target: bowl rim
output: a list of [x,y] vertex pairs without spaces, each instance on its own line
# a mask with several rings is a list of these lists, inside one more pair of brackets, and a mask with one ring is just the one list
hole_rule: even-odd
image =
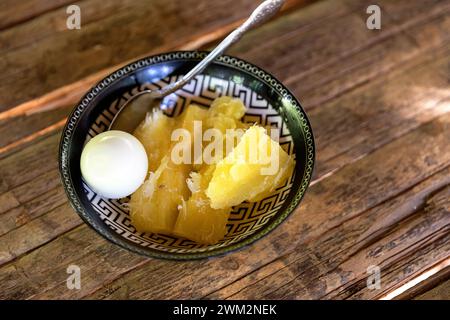
[[315,146],[312,128],[309,120],[299,101],[284,84],[271,74],[259,67],[243,59],[228,55],[222,55],[212,63],[240,70],[250,74],[266,84],[294,106],[301,120],[298,125],[302,128],[302,132],[305,140],[307,153],[305,160],[305,170],[295,194],[291,202],[280,215],[262,228],[240,241],[221,248],[193,253],[187,253],[167,252],[134,244],[130,240],[123,239],[120,235],[112,236],[113,230],[107,231],[108,225],[98,225],[83,206],[75,190],[71,176],[69,161],[70,148],[72,141],[72,135],[84,110],[101,91],[118,81],[129,76],[129,74],[155,64],[180,60],[200,60],[210,52],[194,50],[195,51],[171,51],[148,56],[135,60],[117,69],[100,80],[87,91],[71,111],[63,128],[59,145],[58,164],[61,181],[71,206],[84,222],[107,240],[125,249],[148,257],[173,260],[192,260],[220,256],[230,252],[242,249],[262,238],[272,231],[288,218],[299,205],[311,181],[315,162]]

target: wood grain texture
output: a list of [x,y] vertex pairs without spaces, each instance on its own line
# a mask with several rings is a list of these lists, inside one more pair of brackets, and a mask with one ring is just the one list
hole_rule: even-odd
[[[368,30],[364,27],[366,17],[365,10],[351,6],[345,7],[348,2],[335,2],[332,9],[327,3],[318,3],[293,13],[277,24],[263,27],[251,37],[242,40],[246,52],[239,52],[239,47],[231,49],[231,53],[250,59],[258,64],[263,65],[284,81],[293,92],[302,98],[303,105],[308,110],[334,98],[348,90],[389,72],[414,57],[427,55],[424,51],[448,44],[450,39],[447,31],[450,26],[449,16],[450,8],[448,2],[440,1],[428,10],[423,10],[418,19],[392,21],[389,16],[383,17],[383,29],[379,31]],[[273,36],[273,42],[267,41],[264,50],[258,50],[257,41],[263,37],[270,40]],[[389,1],[382,1],[378,4],[384,8]],[[316,10],[323,17],[319,20],[315,14]],[[274,45],[279,38],[282,45]],[[279,55],[283,59],[271,59]],[[296,21],[305,21],[304,25]],[[393,9],[400,10],[394,6]]]
[[[323,203],[324,205],[329,206],[335,208],[336,212],[347,212],[350,208],[357,209],[351,200],[346,195],[342,195],[338,192],[347,192],[353,195],[356,199],[360,199],[359,205],[362,208],[358,210],[363,210],[369,204],[365,204],[364,200],[369,196],[363,186],[369,182],[365,179],[369,179],[371,172],[379,172],[385,170],[385,164],[379,160],[380,156],[368,163],[363,163],[358,167],[362,168],[359,170],[363,172],[363,168],[370,167],[372,168],[372,171],[367,173],[360,182],[360,188],[358,185],[354,185],[350,191],[348,186],[347,186],[340,181],[344,180],[340,175],[336,175],[332,176],[333,179],[337,179],[338,184],[330,188],[329,181],[327,184],[328,179],[321,181],[323,182],[318,183],[311,188],[311,190],[316,190],[317,187],[319,191],[322,189],[328,190],[327,196],[324,196],[324,198],[317,198],[317,194],[312,196],[317,201],[312,204],[308,204],[309,195],[305,200],[307,202],[300,208],[304,208],[304,210],[309,211],[309,206],[316,208],[314,212],[320,211],[320,207],[317,207],[317,204]],[[226,265],[230,265],[231,268],[237,268],[236,272],[232,274],[229,269],[224,269],[224,274],[228,274],[228,276],[239,276],[240,273],[246,271],[246,268],[257,268],[262,261],[250,261],[244,256],[252,256],[260,258],[263,253],[267,254],[268,248],[272,248],[273,251],[272,258],[274,254],[278,256],[286,251],[283,250],[289,249],[290,245],[286,243],[291,241],[292,234],[280,231],[283,240],[276,240],[274,244],[271,245],[272,239],[269,241],[263,240],[260,242],[265,242],[260,246],[255,243],[255,248],[256,252],[248,253],[248,251],[243,254],[237,258],[232,256],[229,258],[225,258],[225,260],[231,259],[232,262],[225,262]],[[201,262],[202,268],[200,268],[199,263],[195,262],[192,263],[192,267],[183,263],[177,265],[187,271],[184,272],[194,272],[194,270],[198,270],[199,274],[199,278],[202,271],[206,273],[206,270],[211,269],[217,270],[223,262],[223,260],[216,259],[218,260],[211,260],[214,261],[205,265]],[[63,242],[67,248],[67,242],[62,240],[64,237],[57,239],[49,245],[47,245],[38,249],[36,254],[47,256],[47,259],[59,259],[56,257],[52,257],[52,253],[57,249],[53,246],[61,246]],[[416,171],[419,172],[424,171],[424,174],[428,174],[427,173],[428,164],[421,161],[425,161],[419,157],[411,160],[412,161],[414,160],[419,161],[420,167],[413,166],[411,162],[407,163],[403,163],[403,167],[391,170],[396,171],[403,173],[406,168],[410,168],[411,172],[415,173]],[[289,228],[290,232],[294,232],[293,230],[301,229],[305,230],[305,237],[307,235],[311,236],[311,231],[307,231],[318,227],[318,226],[323,224],[323,220],[318,219],[313,228],[311,226],[305,227],[306,226],[297,225],[290,220],[290,224]],[[388,188],[395,191],[406,187],[396,184],[388,187],[385,183],[391,180],[388,179],[394,180],[393,184],[394,183],[401,183],[401,181],[395,181],[396,180],[389,176],[389,171],[385,175],[384,182],[381,177],[377,177],[377,180],[380,179],[380,188]],[[182,270],[176,269],[172,272],[171,272],[168,279],[166,279],[167,285],[173,286],[172,281],[175,281],[177,285],[185,285],[183,276],[180,279],[180,273]],[[55,294],[59,297],[64,297],[65,291],[67,295],[73,292],[66,292],[64,286],[55,288],[43,295],[39,295],[36,297],[57,297],[50,294]],[[101,245],[105,245],[104,240],[100,239],[96,235],[91,233],[86,233],[90,237],[83,243],[91,243],[92,246]],[[92,277],[101,282],[106,278],[103,277],[107,276],[109,278],[114,277],[112,273],[105,274],[100,270],[96,270],[99,272]],[[388,196],[384,193],[379,191],[379,195],[377,194],[378,190],[373,190],[373,194],[368,198],[373,200],[382,201],[383,197]],[[430,149],[421,149],[424,155],[428,156],[426,161],[433,162],[432,159],[437,155],[429,153]],[[162,288],[160,292],[152,294],[161,294],[167,292],[164,294],[170,295],[174,294],[174,291],[179,290],[179,287],[175,287],[172,291],[167,291]],[[346,173],[347,179],[352,179],[354,175],[352,171],[354,167],[350,167],[344,172],[348,172]],[[60,212],[60,214],[69,217],[74,215],[70,210]],[[405,145],[403,141],[400,141],[395,146],[390,148],[390,150],[397,150],[399,145]],[[349,203],[337,202],[330,203],[335,197],[334,195],[338,195],[340,196],[335,196],[342,201],[346,201]],[[208,283],[213,282],[211,278],[206,278],[204,285],[209,284],[208,290],[211,290],[211,285]],[[165,266],[166,264],[172,268],[178,264],[176,263],[171,263],[161,262]],[[114,288],[117,286],[117,282],[112,285],[107,287],[107,292],[112,291],[111,287]],[[78,248],[73,250],[73,252],[79,252],[79,254],[84,254],[82,248]],[[149,273],[147,269],[143,269],[139,275],[148,275]],[[411,145],[416,139],[421,140],[421,138],[414,137],[409,139]],[[392,165],[396,165],[398,158],[395,158],[391,160]],[[80,230],[83,230],[88,227],[82,226],[81,229],[75,229],[80,231],[80,234],[86,234]],[[275,246],[275,248],[283,248],[282,252],[277,252],[277,250],[273,249],[272,246]],[[161,263],[152,261],[150,264],[152,268],[157,264]],[[443,154],[443,160],[448,161],[448,155]],[[46,280],[47,281],[54,284],[53,279],[47,277]],[[155,277],[161,277],[162,275],[153,271]],[[373,166],[372,162],[378,163],[379,169]],[[424,144],[430,146],[428,147],[433,148],[433,145],[424,141]],[[328,226],[324,227],[324,231],[332,228],[332,226]],[[61,271],[54,274],[59,277],[61,276]],[[382,154],[384,153],[389,154],[392,152],[378,151]],[[403,155],[398,152],[397,157],[401,158]],[[105,295],[104,290],[98,295],[101,296]],[[411,150],[412,154],[416,154],[416,149]],[[329,216],[324,216],[322,219],[328,220]],[[239,263],[244,264],[244,267],[239,268]],[[135,281],[138,283],[142,283],[142,279],[140,279]],[[124,280],[122,278],[116,281],[120,283]],[[119,293],[124,291],[122,289],[117,291],[113,291]],[[19,260],[20,264],[24,258],[26,261],[26,257]],[[402,183],[408,182],[412,182],[408,179]],[[109,259],[114,259],[114,255],[109,257]],[[76,262],[77,256],[72,256]],[[92,280],[90,285],[94,285],[94,280]],[[46,285],[41,282],[41,286],[46,287]],[[223,276],[223,274],[216,275],[216,277]],[[418,176],[417,178],[419,181],[422,177]],[[371,205],[376,205],[376,203],[368,203]],[[187,293],[192,294],[191,290],[186,292]],[[48,260],[42,260],[47,264]],[[280,229],[287,225],[285,223]],[[112,244],[107,247],[114,247]],[[340,170],[337,174],[342,174]],[[359,189],[359,193],[354,193]],[[162,268],[162,270],[167,270],[167,268]],[[156,297],[163,297],[165,296],[160,296],[156,295]],[[17,250],[22,249],[19,246]],[[395,177],[398,179],[402,178],[401,177]],[[334,211],[329,214],[333,215]],[[361,90],[361,92],[365,92],[365,90]],[[409,148],[409,144],[405,146]],[[435,165],[439,165],[439,163],[435,163]],[[310,191],[310,193],[314,193],[314,191]],[[278,262],[274,264],[278,266]],[[432,140],[437,141],[436,138]],[[203,284],[201,281],[199,285]],[[130,283],[128,280],[125,282]],[[442,143],[438,143],[439,146]],[[314,231],[318,233],[318,230]],[[89,286],[87,289],[91,289]],[[187,296],[181,296],[184,297],[189,297]],[[343,205],[347,206],[341,207]],[[295,219],[294,217],[290,219]],[[129,268],[131,266],[126,266]],[[195,276],[196,272],[195,274],[191,276]],[[67,226],[70,227],[70,224]],[[421,133],[419,136],[423,134]],[[364,160],[368,158],[364,158]],[[329,200],[325,200],[329,198]],[[130,257],[134,255],[130,255]],[[216,261],[215,263],[212,262]]]
[[[397,291],[398,294],[394,297],[395,300],[420,299],[420,296],[424,295],[432,291],[441,284],[447,282],[450,278],[450,268],[449,266],[441,268],[443,264],[450,264],[450,259],[447,259],[447,261],[441,262],[434,266],[428,270],[423,271],[422,275],[419,275],[419,278],[426,278],[426,281],[417,281],[417,277],[412,281],[414,282],[409,282],[397,289],[390,295],[394,295]],[[448,298],[448,293],[440,296],[435,299],[441,299]]]
[[[412,254],[408,251],[418,247],[417,243],[411,246],[411,242],[426,238],[427,231],[423,230],[418,238],[410,235],[419,229],[411,229],[409,238],[407,234],[410,226],[416,226],[428,218],[423,213],[428,196],[448,186],[449,181],[448,176],[450,171],[448,167],[419,184],[377,206],[364,212],[355,218],[344,223],[340,227],[296,250],[296,252],[282,257],[283,268],[277,268],[270,264],[250,275],[210,295],[209,298],[229,298],[234,299],[246,297],[254,297],[279,298],[283,296],[307,299],[330,298],[336,298],[336,294],[347,287],[347,293],[358,285],[361,291],[367,290],[366,283],[368,274],[367,267],[371,265],[377,265],[381,267],[382,273],[382,282],[386,282],[386,273],[392,269],[392,259],[398,259],[398,256]],[[402,235],[402,244],[395,243],[396,235]],[[390,287],[384,283],[381,289]],[[379,294],[380,290],[374,292]]]
[[[221,271],[222,260],[218,259],[205,262],[194,262],[193,268],[180,264],[166,263],[167,267],[158,269],[162,272],[147,273],[146,267],[154,263],[149,263],[121,277],[117,282],[127,288],[115,291],[111,298],[141,297],[150,298],[199,298],[224,282],[242,279],[242,274],[249,265],[256,269],[258,274],[266,261],[262,261],[263,251],[268,260],[276,256],[281,257],[281,261],[275,261],[275,277],[265,277],[264,286],[252,287],[248,285],[236,298],[260,298],[284,284],[290,283],[292,272],[301,272],[309,266],[309,272],[287,287],[293,291],[284,292],[279,290],[268,298],[315,298],[331,289],[331,285],[322,286],[322,290],[318,290],[316,275],[327,266],[327,257],[319,252],[318,239],[323,233],[326,240],[325,250],[335,251],[330,255],[338,260],[352,254],[352,250],[358,248],[354,243],[348,247],[338,242],[353,239],[342,225],[346,223],[357,230],[363,226],[368,228],[376,222],[380,223],[389,221],[377,221],[367,210],[376,206],[410,188],[428,176],[450,165],[450,153],[443,154],[432,141],[441,139],[444,144],[449,143],[450,115],[444,116],[381,148],[350,166],[342,169],[332,176],[313,185],[303,203],[287,222],[278,228],[268,237],[261,240],[250,248],[229,255],[229,259],[234,258],[236,270]],[[164,279],[162,287],[149,287],[144,284],[157,278]],[[280,268],[279,262],[286,265],[289,258],[300,261],[288,268]],[[441,226],[449,224],[448,215],[443,212],[440,217],[448,217],[443,220],[436,219]],[[300,291],[302,281],[312,282],[305,292]],[[360,225],[353,220],[363,214],[366,219]],[[189,277],[195,280],[190,284],[185,284],[184,277]],[[435,160],[431,166],[424,158],[431,157]],[[330,230],[340,232],[340,237],[329,234]],[[449,184],[448,171],[443,175],[447,178],[442,184]],[[412,156],[407,159],[403,153],[410,150]],[[333,267],[326,275],[333,277]],[[354,231],[356,239],[363,236]],[[420,237],[411,237],[411,241],[417,241]],[[366,256],[361,262],[370,263]],[[416,141],[423,141],[425,145],[418,145]],[[215,270],[212,276],[207,270]],[[387,259],[388,250],[382,258]],[[395,251],[403,248],[394,246]],[[127,291],[126,297],[120,294]],[[279,280],[280,273],[285,276]],[[360,255],[367,255],[364,250]],[[272,266],[273,262],[264,267]],[[357,265],[350,264],[354,269]],[[367,190],[366,185],[372,186]]]
[[[31,21],[0,33],[0,55],[3,59],[9,81],[0,86],[0,90],[4,89],[5,94],[0,99],[0,149],[32,134],[63,119],[86,91],[91,86],[109,73],[126,63],[137,58],[163,51],[185,49],[198,49],[223,37],[240,23],[257,4],[252,0],[246,0],[239,3],[240,10],[229,10],[236,4],[232,1],[218,2],[206,6],[206,1],[124,1],[108,1],[90,0],[77,3],[82,10],[82,30],[67,30],[65,25],[67,16],[63,7],[44,14]],[[281,12],[287,12],[307,4],[312,0],[287,0]],[[203,19],[189,19],[194,13],[200,15]],[[33,46],[33,56],[29,55],[30,46]],[[178,28],[180,23],[185,24],[185,28]],[[27,77],[21,77],[25,73]]]
[[0,4],[0,30],[13,27],[16,25],[26,22],[47,12],[52,11],[63,6],[70,4],[73,1],[67,0],[55,0],[51,1],[29,0],[20,1],[8,0],[3,0]]
[[[447,79],[434,75],[434,70],[440,66],[446,57],[442,56],[434,67],[429,65],[421,66],[418,71],[412,74],[408,73],[402,77],[394,78],[388,86],[391,90],[386,93],[383,84],[378,84],[372,95],[360,94],[368,89],[363,88],[357,93],[324,108],[310,114],[311,120],[316,130],[318,148],[323,158],[318,159],[317,175],[322,176],[374,149],[379,145],[412,128],[446,111],[445,104],[437,102],[431,105],[422,99],[413,91],[408,92],[411,84],[406,79],[415,79],[417,74],[421,74],[421,81],[437,87],[446,86]],[[56,135],[47,143],[39,143],[26,151],[10,158],[3,165],[5,172],[5,179],[8,180],[8,172],[13,174],[15,180],[8,183],[13,187],[35,177],[43,172],[56,169],[56,162],[57,146],[49,150],[49,145],[56,141]],[[10,229],[19,226],[25,222],[46,212],[42,210],[24,214],[22,206],[13,210],[8,215],[4,215],[5,229]],[[377,104],[385,107],[379,118],[373,119],[374,115],[371,106],[375,99],[382,99]],[[64,196],[62,190],[53,190],[55,196],[48,205],[52,208],[60,203]],[[361,135],[354,137],[351,131],[344,131],[344,137],[336,134],[343,128],[342,123],[351,128],[361,128]],[[386,121],[397,123],[397,129],[389,133],[383,132]],[[409,108],[410,119],[400,119],[394,112],[399,112],[405,108]],[[35,172],[36,168],[28,165],[37,161],[45,162],[46,166],[37,168],[43,170]],[[347,113],[339,112],[349,101],[353,101]],[[400,96],[406,96],[411,98],[405,101],[399,100]],[[398,129],[405,121],[405,131]],[[24,171],[16,167],[17,164],[23,164]],[[370,121],[374,125],[364,129]],[[40,244],[38,240],[30,249]],[[58,180],[55,175],[53,183]],[[370,138],[374,141],[365,141]],[[33,204],[24,204],[29,207]],[[74,225],[69,224],[69,229]],[[324,148],[321,147],[323,140]],[[357,113],[355,117],[350,116]],[[355,147],[349,149],[350,145]],[[377,136],[376,132],[381,132]],[[32,156],[29,160],[28,155]],[[440,98],[444,99],[445,95]]]
[[[367,0],[322,1],[298,10],[301,1],[290,1],[291,10],[246,37],[230,52],[251,61],[274,73],[300,97],[312,122],[317,144],[317,164],[313,183],[302,204],[288,220],[267,237],[240,251],[218,258],[187,262],[162,261],[140,257],[110,244],[81,222],[68,204],[59,181],[57,162],[58,127],[38,135],[41,130],[63,118],[81,93],[111,65],[120,64],[152,49],[141,47],[130,53],[94,64],[89,61],[82,65],[83,71],[74,78],[57,78],[50,88],[47,82],[35,85],[33,97],[52,91],[50,95],[37,99],[24,98],[21,112],[0,119],[0,142],[5,146],[31,135],[31,140],[14,146],[0,156],[0,298],[105,298],[252,298],[377,299],[392,295],[398,289],[417,279],[425,272],[449,258],[449,218],[450,136],[449,45],[450,7],[448,1],[428,1],[411,4],[407,1],[379,1],[383,11],[383,30],[370,32],[365,26]],[[212,44],[238,17],[232,16],[210,22],[200,34],[181,34],[194,47]],[[92,10],[92,21],[86,26],[92,36],[104,32],[103,28],[132,15],[135,5],[124,0],[124,16],[101,17]],[[71,263],[81,266],[83,284],[81,291],[70,291],[65,287],[66,269]],[[57,54],[68,35],[48,27],[48,34],[37,40],[37,46],[46,45]],[[382,271],[382,290],[367,290],[367,267],[372,264],[379,265]],[[26,33],[28,23],[48,22],[59,13],[50,9],[41,15],[7,30]],[[0,52],[6,55],[29,47],[31,34]],[[155,50],[166,50],[168,42],[176,48],[184,45],[171,39],[158,43]],[[81,3],[96,8],[98,0],[86,0]],[[85,38],[79,37],[76,46],[84,44]],[[197,20],[190,30],[200,30]]]
[[[33,46],[33,54],[30,56],[30,46],[16,45],[12,44],[13,49],[3,52],[0,67],[5,71],[0,78],[10,80],[0,84],[0,110],[5,110],[24,101],[35,98],[64,84],[72,82],[107,67],[121,63],[144,53],[155,53],[179,46],[188,41],[246,16],[255,3],[251,0],[240,2],[241,10],[225,10],[231,6],[229,1],[212,2],[207,6],[203,3],[189,1],[153,1],[150,5],[145,1],[130,1],[120,2],[90,1],[79,3],[83,18],[87,20],[99,21],[99,23],[87,23],[79,30],[67,30],[65,25],[67,16],[64,9],[42,15],[29,23],[35,24],[32,28],[37,30],[54,20],[51,35],[38,40]],[[17,34],[13,38],[19,38],[22,33],[27,33],[27,23],[11,30]],[[202,19],[191,19],[197,15],[202,16]],[[59,32],[52,31],[56,28]]]
[[[239,44],[232,48],[230,53],[247,59],[271,71],[290,87],[297,96],[301,96],[304,107],[310,109],[376,77],[377,75],[391,71],[392,67],[406,62],[419,55],[425,55],[448,42],[448,19],[444,19],[448,10],[444,3],[438,3],[431,13],[424,11],[417,26],[407,20],[399,27],[392,27],[393,23],[387,18],[383,20],[384,32],[373,32],[361,27],[365,20],[364,11],[336,2],[331,5],[325,2],[320,2],[301,10],[297,10],[246,36]],[[79,85],[72,85],[50,97],[27,103],[23,107],[32,108],[10,119],[2,119],[0,113],[0,147],[10,144],[62,119],[88,88],[106,73],[102,72],[97,76],[79,81]],[[338,41],[334,40],[335,35],[332,31],[337,23],[342,30],[359,30],[351,35],[343,33]],[[412,29],[418,38],[431,39],[418,44],[404,36],[405,29]],[[265,50],[254,50],[261,46],[260,38],[264,38]],[[285,41],[292,43],[289,51],[285,47]],[[327,41],[327,50],[323,51],[320,46]],[[278,54],[282,55],[284,59],[271,59]],[[430,21],[437,15],[441,21]],[[293,2],[289,5],[295,7],[299,3]],[[292,37],[296,42],[289,41]]]
[[416,300],[449,300],[450,298],[450,279],[448,279],[434,288],[426,292],[415,297]]

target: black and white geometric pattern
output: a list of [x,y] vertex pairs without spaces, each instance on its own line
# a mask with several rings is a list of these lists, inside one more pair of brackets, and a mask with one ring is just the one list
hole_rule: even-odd
[[[250,203],[246,202],[233,208],[227,226],[228,232],[223,240],[213,246],[200,245],[192,241],[167,235],[137,232],[131,223],[126,205],[127,199],[117,200],[104,199],[95,193],[84,183],[84,188],[89,201],[102,220],[112,229],[123,237],[141,246],[168,252],[201,252],[223,247],[240,241],[253,234],[267,223],[277,212],[282,206],[292,187],[293,177],[286,183],[260,202]],[[229,81],[207,75],[198,75],[180,90],[166,97],[162,103],[165,113],[171,116],[175,116],[181,113],[185,107],[192,103],[208,107],[215,98],[225,95],[240,98],[244,103],[247,109],[243,121],[249,123],[258,123],[264,126],[271,126],[279,129],[279,142],[288,154],[294,154],[294,148],[291,135],[283,119],[273,107],[263,98],[250,89],[234,81]],[[134,88],[120,97],[99,115],[90,128],[85,142],[94,136],[106,130],[113,117],[124,103],[133,95],[146,89],[157,89],[177,80],[177,75],[154,83],[148,83]]]

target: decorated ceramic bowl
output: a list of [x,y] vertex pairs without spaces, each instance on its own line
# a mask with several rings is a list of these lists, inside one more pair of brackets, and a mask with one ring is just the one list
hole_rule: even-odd
[[243,122],[274,126],[278,128],[280,145],[290,154],[295,155],[296,163],[294,173],[286,183],[277,189],[269,196],[258,202],[245,202],[238,206],[232,208],[227,226],[227,233],[224,239],[213,245],[199,244],[190,240],[169,235],[138,232],[131,223],[128,210],[124,204],[129,199],[113,200],[101,197],[90,189],[83,180],[80,171],[80,158],[83,147],[89,139],[106,130],[110,122],[121,106],[133,95],[145,89],[156,89],[175,81],[206,56],[206,52],[188,51],[165,53],[138,60],[110,74],[89,90],[69,116],[62,134],[59,153],[60,163],[59,167],[64,188],[73,207],[83,220],[105,238],[122,247],[137,253],[152,257],[174,259],[192,259],[209,257],[223,254],[243,247],[265,236],[287,218],[299,204],[310,182],[314,164],[315,150],[312,130],[306,115],[297,99],[275,78],[265,71],[243,60],[230,56],[221,56],[201,74],[197,76],[180,90],[166,97],[162,104],[164,112],[171,116],[176,116],[191,103],[208,107],[215,98],[224,95],[240,98],[247,108]]

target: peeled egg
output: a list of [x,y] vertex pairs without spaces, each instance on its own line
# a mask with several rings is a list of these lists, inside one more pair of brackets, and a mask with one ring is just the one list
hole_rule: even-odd
[[90,140],[85,146],[82,152],[80,162],[81,172],[85,181],[93,191],[105,197],[112,199],[116,199],[125,197],[136,191],[143,182],[147,174],[148,166],[147,156],[144,148],[140,141],[130,134],[119,130],[110,130],[97,135]]

